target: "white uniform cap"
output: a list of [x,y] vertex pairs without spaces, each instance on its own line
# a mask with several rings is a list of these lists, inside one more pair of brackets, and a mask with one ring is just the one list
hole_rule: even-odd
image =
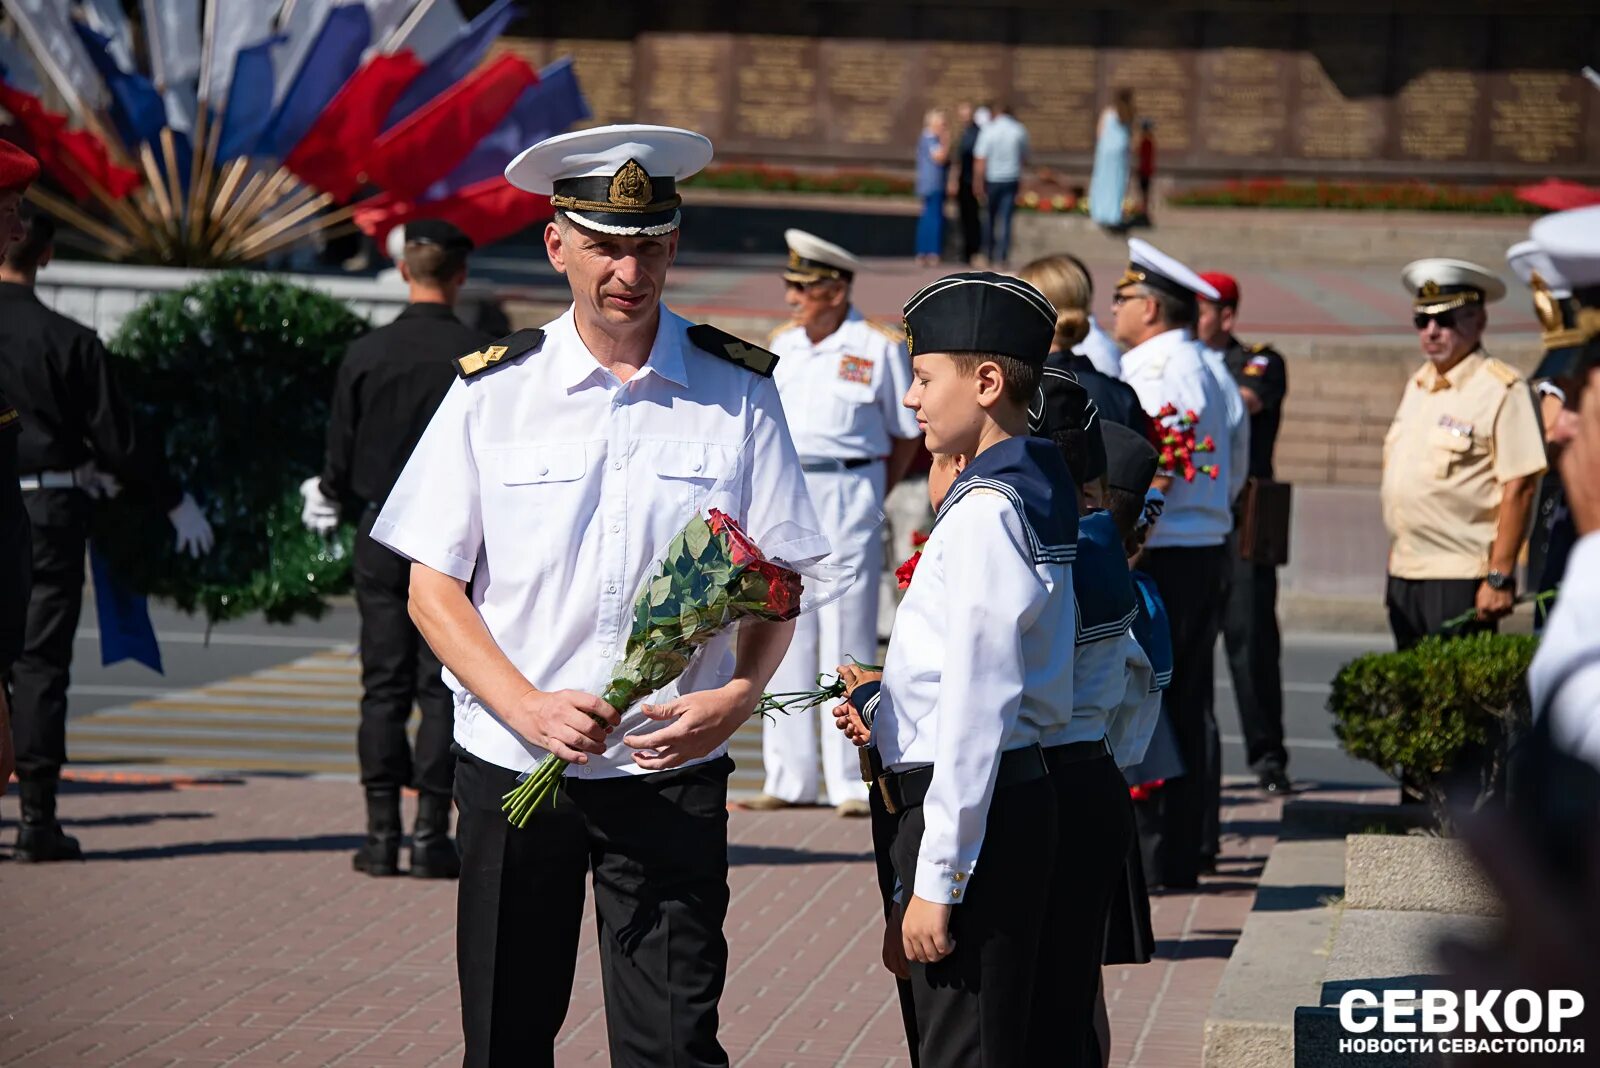
[[1504,297],[1506,290],[1504,282],[1490,270],[1472,262],[1451,258],[1433,257],[1414,261],[1402,269],[1401,278],[1406,290],[1413,295],[1414,310],[1432,314],[1474,303],[1491,303]]
[[[1544,251],[1554,271],[1563,278],[1571,290],[1578,291],[1600,287],[1600,204],[1549,214],[1538,219],[1531,227],[1531,237]],[[1595,302],[1583,299],[1587,305]]]
[[698,172],[713,158],[713,144],[703,135],[680,128],[638,124],[610,126],[559,134],[522,151],[506,168],[505,175],[509,183],[534,194],[551,195],[552,205],[586,228],[621,236],[655,236],[676,230],[680,221],[677,182]]
[[1114,288],[1140,284],[1180,297],[1198,297],[1217,303],[1221,298],[1217,289],[1189,267],[1140,238],[1130,238],[1128,242],[1129,266]]
[[788,265],[784,276],[787,281],[805,284],[826,280],[851,281],[861,266],[860,261],[844,248],[802,230],[790,228],[784,231],[784,238],[789,251]]
[[1558,299],[1565,299],[1571,296],[1571,288],[1565,278],[1557,269],[1547,253],[1538,242],[1530,239],[1514,244],[1506,253],[1507,262],[1513,272],[1526,285],[1533,287],[1535,274],[1542,281],[1551,295]]

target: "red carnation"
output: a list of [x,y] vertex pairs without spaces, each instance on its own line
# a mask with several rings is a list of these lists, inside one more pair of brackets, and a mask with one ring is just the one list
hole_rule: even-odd
[[908,588],[922,553],[920,549],[905,561],[897,568],[895,574],[899,590],[904,590]]
[[1215,451],[1215,446],[1214,440],[1211,435],[1207,435],[1196,451]]
[[928,542],[930,536],[922,531],[913,531],[911,535],[911,544],[915,549],[924,545]]
[[1158,412],[1156,416],[1157,419],[1167,418],[1177,414],[1177,410],[1174,404],[1169,402],[1162,407]]
[[1188,423],[1193,424],[1198,422],[1198,415],[1194,410],[1190,409],[1184,412],[1184,418]]

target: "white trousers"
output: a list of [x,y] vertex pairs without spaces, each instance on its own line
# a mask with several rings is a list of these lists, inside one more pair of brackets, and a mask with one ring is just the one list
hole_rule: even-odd
[[[835,550],[831,560],[849,568],[857,577],[846,595],[798,619],[790,648],[767,689],[773,693],[814,689],[818,674],[829,673],[852,657],[864,663],[878,662],[877,615],[883,554],[879,533],[885,469],[881,462],[851,470],[807,473],[805,479],[816,513]],[[867,785],[861,781],[856,747],[835,728],[829,701],[823,707],[777,716],[763,724],[764,793],[794,803],[814,803],[819,800],[818,749],[828,804],[867,799]]]

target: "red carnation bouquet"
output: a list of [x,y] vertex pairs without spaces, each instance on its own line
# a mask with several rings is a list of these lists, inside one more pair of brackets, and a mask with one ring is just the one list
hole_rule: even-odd
[[911,536],[912,543],[914,550],[911,556],[896,569],[895,575],[899,589],[904,590],[908,588],[922,554],[922,547],[929,541],[929,536],[919,531],[914,531]]
[[[696,651],[743,618],[783,622],[801,613],[804,584],[800,572],[769,559],[733,518],[713,507],[705,515],[695,514],[674,538],[634,600],[633,622],[623,657],[599,697],[619,711],[678,679],[689,666]],[[548,753],[529,776],[502,798],[511,824],[522,827],[537,808],[553,802],[568,762]]]
[[1195,456],[1215,450],[1215,442],[1209,434],[1197,442],[1196,433],[1199,417],[1192,409],[1180,413],[1175,405],[1168,403],[1154,417],[1158,427],[1158,441],[1160,473],[1172,477],[1181,477],[1187,482],[1192,482],[1197,474],[1204,474],[1215,480],[1220,473],[1217,464],[1195,465]]

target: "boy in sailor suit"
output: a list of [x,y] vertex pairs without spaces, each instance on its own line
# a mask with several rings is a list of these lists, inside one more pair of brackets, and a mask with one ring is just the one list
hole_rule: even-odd
[[914,295],[904,310],[913,361],[913,384],[906,398],[934,454],[970,457],[942,505],[896,620],[881,682],[861,686],[853,696],[873,718],[873,740],[884,770],[875,786],[899,820],[886,849],[901,887],[901,947],[908,962],[919,1061],[922,1066],[1029,1065],[1027,1033],[1056,848],[1057,802],[1039,740],[1071,720],[1074,615],[1070,567],[1077,543],[1076,491],[1060,454],[1049,442],[1027,437],[1029,408],[1054,330],[1055,310],[1032,286],[998,274],[976,271],[943,278]]

